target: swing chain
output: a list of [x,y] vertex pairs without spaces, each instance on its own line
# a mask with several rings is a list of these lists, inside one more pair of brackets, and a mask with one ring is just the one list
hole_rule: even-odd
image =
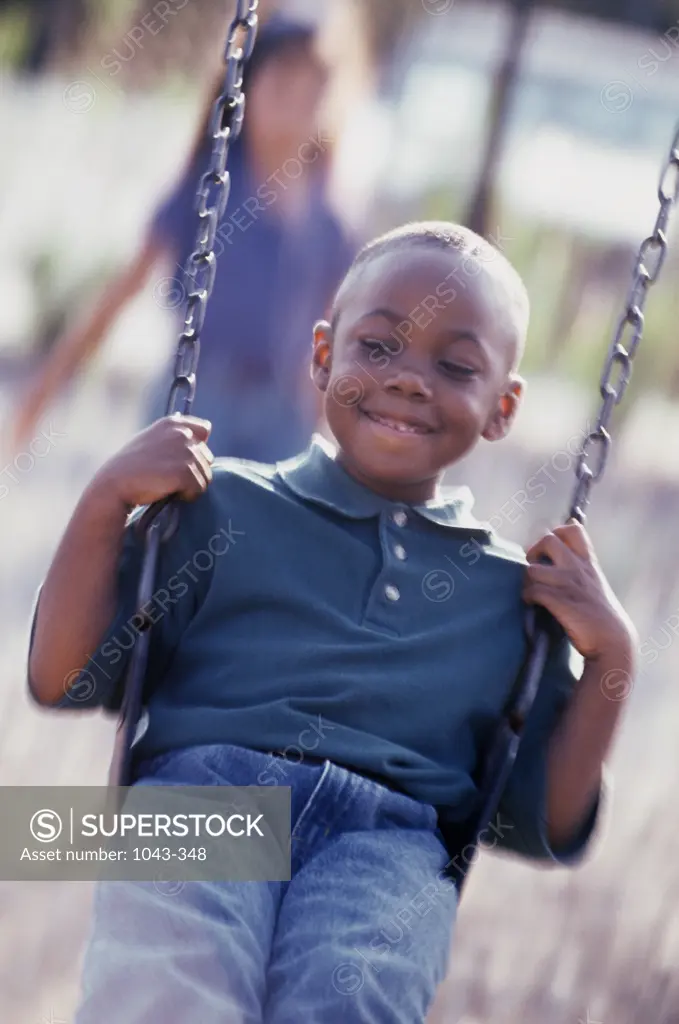
[[220,222],[225,210],[230,190],[230,175],[226,168],[230,146],[241,133],[245,102],[242,86],[244,69],[254,47],[258,22],[257,11],[259,0],[237,0],[236,12],[229,27],[224,56],[226,67],[223,88],[213,107],[210,123],[212,153],[208,169],[200,178],[196,200],[196,209],[199,223],[195,248],[184,266],[184,287],[186,294],[186,307],[184,325],[178,342],[174,372],[165,414],[190,414],[196,388],[196,373],[200,348],[200,336],[206,315],[207,303],[213,288],[217,266],[214,248]]
[[[667,228],[673,208],[679,197],[679,130],[678,126],[662,173],[658,190],[659,210],[652,233],[641,242],[633,273],[633,280],[605,362],[600,382],[601,405],[595,428],[588,433],[581,448],[576,469],[577,482],[569,515],[583,525],[592,485],[603,477],[611,443],[611,437],[608,427],[614,409],[621,401],[631,376],[632,363],[644,329],[644,307],[649,288],[658,278],[666,257],[667,249]],[[593,469],[588,460],[591,447],[599,447],[598,463]]]
[[[184,324],[178,343],[173,380],[167,404],[166,415],[177,413],[189,415],[194,397],[201,331],[216,272],[216,255],[214,250],[218,227],[225,210],[230,188],[230,177],[226,168],[230,144],[240,135],[245,103],[242,89],[244,69],[254,47],[258,22],[257,11],[259,0],[237,0],[236,13],[229,26],[224,56],[226,66],[222,92],[214,104],[210,124],[212,152],[208,169],[200,178],[196,200],[196,209],[199,223],[195,248],[184,267],[184,285],[187,297]],[[137,607],[142,620],[126,678],[114,754],[109,775],[109,783],[119,788],[132,784],[132,749],[137,738],[142,715],[144,680],[149,652],[151,618],[145,611],[152,596],[161,544],[169,538],[177,523],[177,506],[171,504],[171,495],[147,507],[137,522],[137,529],[144,539],[144,555],[137,593]]]

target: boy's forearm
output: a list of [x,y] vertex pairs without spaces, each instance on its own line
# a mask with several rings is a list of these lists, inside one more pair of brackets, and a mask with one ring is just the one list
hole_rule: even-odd
[[574,834],[592,805],[601,785],[603,764],[611,745],[634,674],[634,653],[631,646],[621,644],[619,649],[595,660],[586,661],[584,671],[550,745],[548,759],[547,817],[550,842],[555,846],[567,842]]
[[50,567],[41,591],[29,667],[32,685],[37,697],[47,703],[54,703],[64,695],[67,680],[87,663],[115,614],[117,572],[128,509],[106,486],[105,482],[95,479],[78,503]]

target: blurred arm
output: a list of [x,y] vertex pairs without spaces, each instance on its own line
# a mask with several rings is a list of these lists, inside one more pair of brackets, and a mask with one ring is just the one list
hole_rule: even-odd
[[43,412],[91,356],[96,352],[123,308],[144,286],[154,265],[167,251],[167,245],[153,232],[149,234],[132,261],[107,287],[89,314],[57,341],[29,384],[28,390],[21,400],[11,425],[12,447],[16,448],[30,439]]

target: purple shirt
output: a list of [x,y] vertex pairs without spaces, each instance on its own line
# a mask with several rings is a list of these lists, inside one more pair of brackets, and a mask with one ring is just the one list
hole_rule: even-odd
[[[260,434],[281,432],[278,441],[265,440],[266,462],[296,454],[307,442],[316,417],[312,402],[297,401],[303,373],[311,353],[311,332],[314,321],[326,314],[336,288],[354,256],[354,249],[323,197],[321,181],[313,181],[306,211],[293,225],[278,216],[275,205],[285,186],[285,174],[278,172],[275,180],[261,183],[250,178],[241,142],[232,147],[228,165],[231,176],[231,192],[216,240],[217,273],[202,332],[195,413],[213,420],[212,442],[215,453],[260,459]],[[208,157],[204,152],[153,216],[152,231],[177,253],[177,278],[183,279],[183,266],[193,250],[198,223],[194,205],[197,184]]]

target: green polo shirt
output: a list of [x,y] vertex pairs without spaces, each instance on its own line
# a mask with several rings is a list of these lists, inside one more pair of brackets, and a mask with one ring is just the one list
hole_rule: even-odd
[[[521,589],[526,561],[522,549],[500,539],[472,516],[470,491],[459,488],[419,507],[386,501],[350,477],[334,459],[334,449],[318,436],[304,454],[273,467],[227,459],[215,462],[213,484],[195,503],[181,503],[176,532],[162,547],[156,589],[146,611],[154,623],[146,685],[146,729],[135,747],[138,758],[202,744],[234,744],[252,749],[327,758],[353,770],[381,776],[416,799],[443,809],[452,821],[463,823],[477,810],[480,765],[525,654]],[[545,831],[545,758],[548,740],[575,681],[569,645],[563,644],[550,659],[502,805],[501,820],[509,824],[497,841],[500,846],[534,858],[572,862],[584,851],[597,817],[598,803],[566,849],[551,850]],[[137,625],[134,609],[142,550],[136,532],[128,528],[119,570],[119,611],[95,653],[59,707],[117,709]]]

